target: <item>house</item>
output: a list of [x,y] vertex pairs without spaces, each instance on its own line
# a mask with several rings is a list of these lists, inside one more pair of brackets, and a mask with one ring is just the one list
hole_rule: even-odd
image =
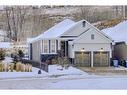
[[106,34],[113,39],[114,39],[115,44],[113,46],[113,57],[114,59],[123,60],[127,60],[127,36],[126,38],[127,34],[127,30],[126,25],[127,27],[127,21],[126,20],[122,22],[113,27],[104,29],[102,31]]
[[110,64],[110,58],[112,58],[112,43],[113,43],[112,39],[102,32],[85,20],[80,20],[82,21],[75,22],[69,19],[66,19],[61,22],[57,24],[45,32],[38,36],[34,38],[28,39],[29,49],[29,58],[30,60],[39,61],[45,61],[50,58],[51,59],[52,59],[60,53],[58,52],[62,52],[63,55],[69,57],[69,59],[72,61],[70,62],[79,66],[92,67],[102,67],[109,66]]

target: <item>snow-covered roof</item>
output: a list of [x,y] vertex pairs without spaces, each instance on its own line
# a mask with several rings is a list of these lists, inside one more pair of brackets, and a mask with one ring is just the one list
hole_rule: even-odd
[[7,42],[0,42],[0,48],[11,48],[11,43]]
[[[57,39],[58,38],[63,34],[67,32],[73,28],[80,23],[82,23],[84,21],[88,23],[86,24],[88,24],[92,27],[94,27],[97,31],[101,31],[99,30],[95,27],[85,20],[80,20],[82,21],[75,22],[69,19],[65,19],[65,20],[57,24],[51,28],[40,35],[34,38],[29,38],[28,37],[27,42],[30,43],[43,39]],[[107,38],[110,40],[113,40],[109,37],[107,36],[109,35],[104,34],[106,33],[100,32],[102,34]]]
[[127,21],[124,21],[120,23],[113,27],[104,29],[102,31],[112,38],[115,42],[119,42],[124,41],[127,43]]
[[28,42],[33,42],[43,38],[44,39],[54,39],[58,37],[69,29],[74,25],[77,24],[75,22],[69,19],[66,19],[61,22],[57,24],[51,28],[40,35],[34,38],[31,38],[26,41]]

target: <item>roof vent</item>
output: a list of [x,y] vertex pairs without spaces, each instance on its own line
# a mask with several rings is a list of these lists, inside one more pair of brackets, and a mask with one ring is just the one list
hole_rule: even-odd
[[83,28],[84,27],[85,27],[86,22],[84,20],[82,23]]

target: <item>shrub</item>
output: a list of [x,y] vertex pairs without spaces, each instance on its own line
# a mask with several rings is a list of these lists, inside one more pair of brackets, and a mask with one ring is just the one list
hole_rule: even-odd
[[3,67],[3,63],[1,61],[0,64],[0,72],[3,72],[4,71]]
[[10,71],[13,72],[14,68],[14,63],[11,63],[10,66]]
[[5,50],[1,49],[0,50],[0,60],[4,60],[5,58]]
[[20,57],[24,57],[24,54],[22,50],[18,50],[18,56]]
[[57,60],[58,64],[62,66],[62,71],[63,69],[63,68],[68,69],[69,65],[69,61],[68,57],[58,57]]
[[52,59],[52,64],[57,64],[57,60],[56,59]]

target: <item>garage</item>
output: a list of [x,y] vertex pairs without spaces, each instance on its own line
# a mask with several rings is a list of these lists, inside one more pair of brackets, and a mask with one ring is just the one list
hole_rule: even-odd
[[91,52],[75,52],[75,62],[77,66],[87,67],[91,67]]
[[109,52],[94,52],[93,55],[93,66],[96,67],[105,67],[109,66]]

